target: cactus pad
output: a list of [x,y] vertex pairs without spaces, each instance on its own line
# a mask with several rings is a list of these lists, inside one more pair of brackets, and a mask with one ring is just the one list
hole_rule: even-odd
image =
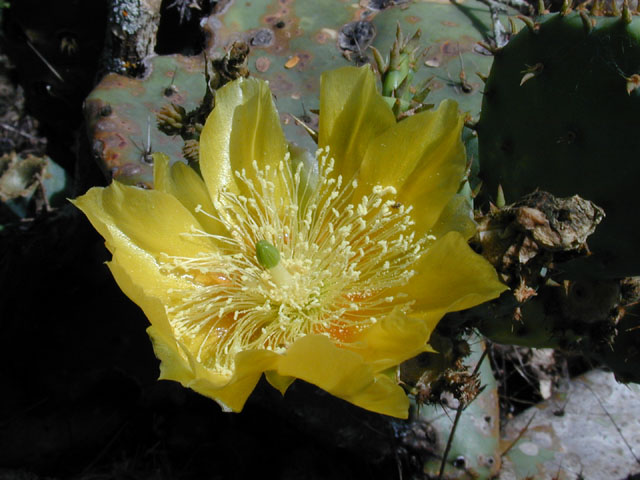
[[640,77],[640,19],[630,14],[621,17],[603,18],[589,17],[584,11],[551,15],[523,29],[496,55],[486,86],[478,132],[481,172],[486,194],[494,199],[499,185],[503,187],[507,201],[514,201],[538,188],[559,196],[579,195],[604,209],[606,216],[588,243],[593,254],[579,270],[583,274],[616,277],[640,274],[640,225],[632,209],[640,175],[640,165],[635,159],[640,149],[640,138],[636,133],[637,114],[640,110],[640,92],[635,81]]
[[94,152],[107,175],[127,183],[148,186],[152,186],[152,152],[163,152],[175,161],[184,159],[182,149],[184,142],[179,136],[169,136],[160,131],[156,123],[156,115],[167,105],[174,104],[188,111],[195,109],[202,100],[205,93],[204,61],[202,57],[186,57],[178,55],[152,57],[149,61],[146,78],[136,79],[114,74],[107,74],[85,101],[85,115]]
[[[372,57],[367,48],[370,44],[386,56],[394,43],[397,25],[407,37],[419,29],[423,32],[419,43],[424,49],[413,83],[417,86],[429,79],[431,91],[426,101],[435,104],[446,98],[456,98],[462,110],[477,116],[480,107],[482,82],[475,72],[488,73],[492,58],[476,43],[485,39],[491,28],[490,15],[487,7],[478,1],[468,0],[459,4],[434,1],[397,2],[393,7],[377,10],[377,2],[363,1],[359,4],[336,2],[331,3],[294,1],[257,0],[251,3],[252,15],[247,15],[246,3],[236,1],[223,13],[210,20],[210,29],[215,31],[215,47],[222,48],[236,40],[243,40],[252,45],[253,51],[249,63],[251,75],[269,80],[280,112],[286,112],[301,118],[307,116],[309,110],[317,108],[320,75],[323,71],[356,62],[371,61]],[[287,114],[284,119],[289,125],[285,130],[289,138],[299,137],[300,128],[296,129],[292,118]]]
[[[462,110],[475,115],[479,112],[482,82],[475,72],[487,73],[492,60],[477,44],[490,31],[490,15],[486,6],[475,0],[454,4],[435,1],[398,2],[384,9],[376,2],[363,1],[358,5],[336,1],[328,3],[294,1],[256,0],[249,5],[245,2],[232,2],[222,11],[211,16],[203,26],[213,40],[207,47],[208,58],[219,57],[237,41],[245,42],[251,49],[248,60],[250,75],[269,80],[288,139],[308,148],[314,148],[305,130],[296,125],[295,116],[314,128],[317,120],[310,111],[318,107],[319,80],[321,72],[345,65],[373,61],[369,45],[374,46],[385,56],[394,43],[398,24],[407,37],[421,28],[420,46],[423,54],[417,59],[415,76],[411,84],[417,87],[429,80],[430,93],[424,102],[438,104],[443,98],[456,98]],[[152,186],[151,152],[164,152],[174,161],[185,161],[182,137],[163,134],[156,126],[157,113],[171,114],[166,107],[172,103],[188,112],[197,107],[206,92],[203,57],[187,57],[174,55],[148,58],[144,78],[135,79],[113,74],[107,75],[88,97],[85,106],[85,115],[94,153],[106,174],[125,183]]]

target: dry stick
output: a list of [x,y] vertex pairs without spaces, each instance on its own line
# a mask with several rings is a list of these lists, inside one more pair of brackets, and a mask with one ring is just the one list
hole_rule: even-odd
[[589,385],[584,382],[582,382],[585,387],[590,390],[596,399],[602,409],[610,420],[625,444],[629,450],[631,454],[638,464],[640,464],[640,459],[636,455],[633,450],[633,449],[628,442],[624,436],[621,430],[616,423],[611,415],[605,407],[603,403],[598,396]]
[[46,58],[42,55],[34,45],[27,39],[26,42],[27,44],[38,57],[56,77],[62,82],[64,82],[64,78],[60,75],[50,62],[48,62]]
[[521,438],[528,429],[537,412],[534,412],[533,414],[527,422],[526,424],[521,430],[513,441],[509,445],[505,450],[501,452],[501,457],[502,457],[508,453],[511,449]]
[[[440,468],[439,473],[437,480],[441,480],[445,470],[446,462],[447,457],[452,445],[452,443],[457,426],[463,411],[476,397],[465,406],[462,401],[460,401],[448,440],[443,454]],[[477,374],[482,363],[488,352],[486,346],[481,356],[476,365],[472,374],[473,378]]]
[[399,457],[399,454],[396,447],[394,454],[395,453],[396,466],[397,468],[398,474],[398,478],[399,480],[403,480],[402,465],[401,461]]
[[12,126],[5,123],[0,122],[0,127],[13,132],[34,141],[38,141],[38,142],[42,141],[41,139],[35,136],[22,131],[13,127]]
[[82,477],[94,467],[104,456],[113,445],[120,436],[129,423],[125,421],[115,433],[112,437],[96,456],[89,464],[85,466],[80,475]]

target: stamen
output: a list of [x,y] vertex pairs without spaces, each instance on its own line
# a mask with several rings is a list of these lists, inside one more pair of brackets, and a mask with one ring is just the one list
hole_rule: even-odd
[[183,291],[172,290],[172,306],[167,313],[176,334],[204,365],[217,372],[233,372],[235,353],[250,349],[265,349],[281,353],[301,336],[314,333],[330,336],[337,345],[350,345],[358,333],[397,309],[403,312],[411,311],[411,302],[400,290],[415,273],[412,268],[433,236],[416,239],[412,229],[411,208],[396,202],[394,187],[376,185],[366,196],[354,197],[358,184],[357,180],[347,181],[334,173],[334,162],[326,148],[316,151],[318,166],[317,177],[303,174],[301,163],[296,164],[287,156],[274,168],[261,168],[253,161],[252,171],[234,171],[240,194],[223,189],[213,200],[214,212],[205,212],[199,204],[195,210],[222,224],[228,236],[201,231],[185,232],[184,236],[208,236],[217,246],[219,251],[190,258],[161,255],[162,271],[186,279],[191,286]]

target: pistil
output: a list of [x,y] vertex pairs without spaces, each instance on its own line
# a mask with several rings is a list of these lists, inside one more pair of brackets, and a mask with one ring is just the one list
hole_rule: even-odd
[[282,288],[290,286],[293,284],[293,278],[286,268],[285,268],[280,260],[280,254],[276,247],[266,240],[261,240],[256,243],[256,257],[260,265],[268,271],[276,285]]

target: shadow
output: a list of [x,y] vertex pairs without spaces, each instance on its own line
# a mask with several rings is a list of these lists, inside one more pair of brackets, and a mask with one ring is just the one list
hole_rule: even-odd
[[479,8],[461,4],[454,0],[450,0],[450,3],[461,11],[465,15],[469,18],[473,25],[476,30],[480,32],[486,41],[490,41],[490,34],[492,33],[485,23],[478,17],[475,12],[480,9]]

